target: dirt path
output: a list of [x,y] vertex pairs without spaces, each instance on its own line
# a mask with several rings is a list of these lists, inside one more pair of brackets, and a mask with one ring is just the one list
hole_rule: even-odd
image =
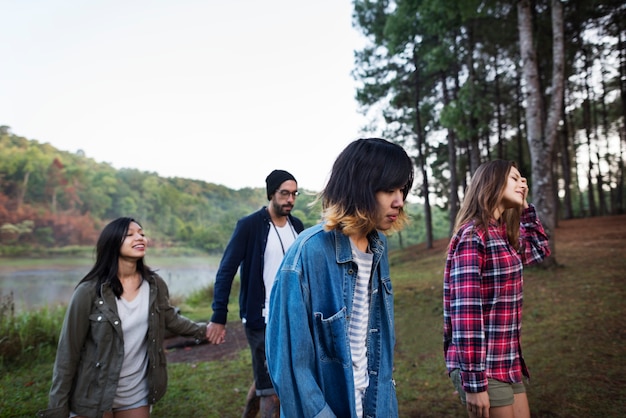
[[[189,363],[218,360],[235,358],[242,349],[247,349],[248,345],[243,326],[240,321],[234,321],[227,325],[226,343],[218,345],[206,343],[195,345],[192,340],[182,337],[169,338],[164,341],[164,345],[168,362],[173,363],[187,362]],[[189,345],[184,347],[170,348],[174,345]]]

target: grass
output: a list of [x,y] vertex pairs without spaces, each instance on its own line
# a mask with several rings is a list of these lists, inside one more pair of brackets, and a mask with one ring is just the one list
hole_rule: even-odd
[[[557,259],[562,266],[548,270],[533,268],[525,270],[523,349],[532,374],[528,393],[532,417],[622,417],[626,403],[626,367],[623,350],[626,345],[625,285],[626,257],[626,216],[619,216],[606,226],[607,218],[562,222],[557,231]],[[390,257],[395,293],[397,338],[395,374],[401,418],[466,417],[446,374],[442,351],[442,278],[446,241],[436,241],[434,249],[427,250],[420,246],[393,252]],[[243,348],[233,360],[190,363],[173,363],[169,365],[170,381],[167,394],[154,408],[152,416],[156,418],[177,417],[239,417],[251,379],[250,353]],[[0,417],[30,417],[46,405],[54,353],[49,343],[33,343],[40,345],[22,347],[23,352],[14,360],[3,358],[0,381]],[[195,319],[206,319],[210,313],[210,290],[203,294],[190,296],[179,305],[185,315]],[[51,313],[43,312],[44,320],[23,320],[14,319],[23,329],[20,333],[26,342],[28,334],[40,333],[42,325],[58,332],[56,320],[49,320]],[[237,288],[231,294],[231,319],[236,318]],[[3,339],[6,319],[0,317]]]
[[244,348],[234,360],[193,363],[183,363],[169,364],[168,369],[170,382],[177,382],[174,384],[170,383],[167,394],[163,400],[154,406],[152,418],[191,417],[240,417],[246,395],[252,380],[250,351]]

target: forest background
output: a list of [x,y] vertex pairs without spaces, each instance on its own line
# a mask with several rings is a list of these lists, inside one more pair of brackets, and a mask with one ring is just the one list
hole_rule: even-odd
[[[618,0],[520,1],[514,3],[499,1],[354,1],[353,24],[364,36],[363,50],[355,51],[354,77],[358,84],[356,98],[371,122],[361,133],[389,138],[405,147],[416,163],[416,183],[408,210],[412,218],[411,226],[391,241],[392,247],[424,242],[431,249],[433,240],[448,236],[469,177],[481,162],[495,158],[514,159],[530,183],[531,198],[550,234],[561,219],[624,213],[624,166],[626,94],[626,5]],[[183,178],[167,178],[130,168],[118,170],[87,157],[83,152],[69,153],[13,133],[7,125],[0,127],[0,256],[48,255],[52,252],[73,252],[79,246],[92,245],[103,224],[118,216],[134,216],[144,223],[157,248],[190,248],[204,252],[221,253],[238,218],[267,203],[263,189],[232,190],[220,185]],[[309,226],[319,221],[320,207],[312,204],[316,191],[303,191],[294,213]],[[316,144],[297,144],[302,151]]]

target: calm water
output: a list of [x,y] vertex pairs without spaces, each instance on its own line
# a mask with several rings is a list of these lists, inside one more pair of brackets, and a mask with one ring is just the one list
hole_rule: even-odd
[[[15,303],[16,311],[22,311],[68,303],[74,288],[91,266],[69,266],[33,267],[25,266],[8,269],[0,269],[0,296],[6,296],[12,292]],[[213,283],[218,266],[217,261],[184,258],[176,259],[170,259],[162,266],[151,261],[150,266],[155,269],[167,283],[170,291],[170,296],[186,296]]]

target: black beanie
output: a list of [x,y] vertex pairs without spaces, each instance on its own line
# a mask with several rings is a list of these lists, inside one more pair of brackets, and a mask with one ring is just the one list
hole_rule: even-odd
[[270,201],[273,194],[280,186],[284,182],[290,180],[296,181],[295,177],[287,171],[281,170],[274,170],[266,177],[266,182],[267,197]]

